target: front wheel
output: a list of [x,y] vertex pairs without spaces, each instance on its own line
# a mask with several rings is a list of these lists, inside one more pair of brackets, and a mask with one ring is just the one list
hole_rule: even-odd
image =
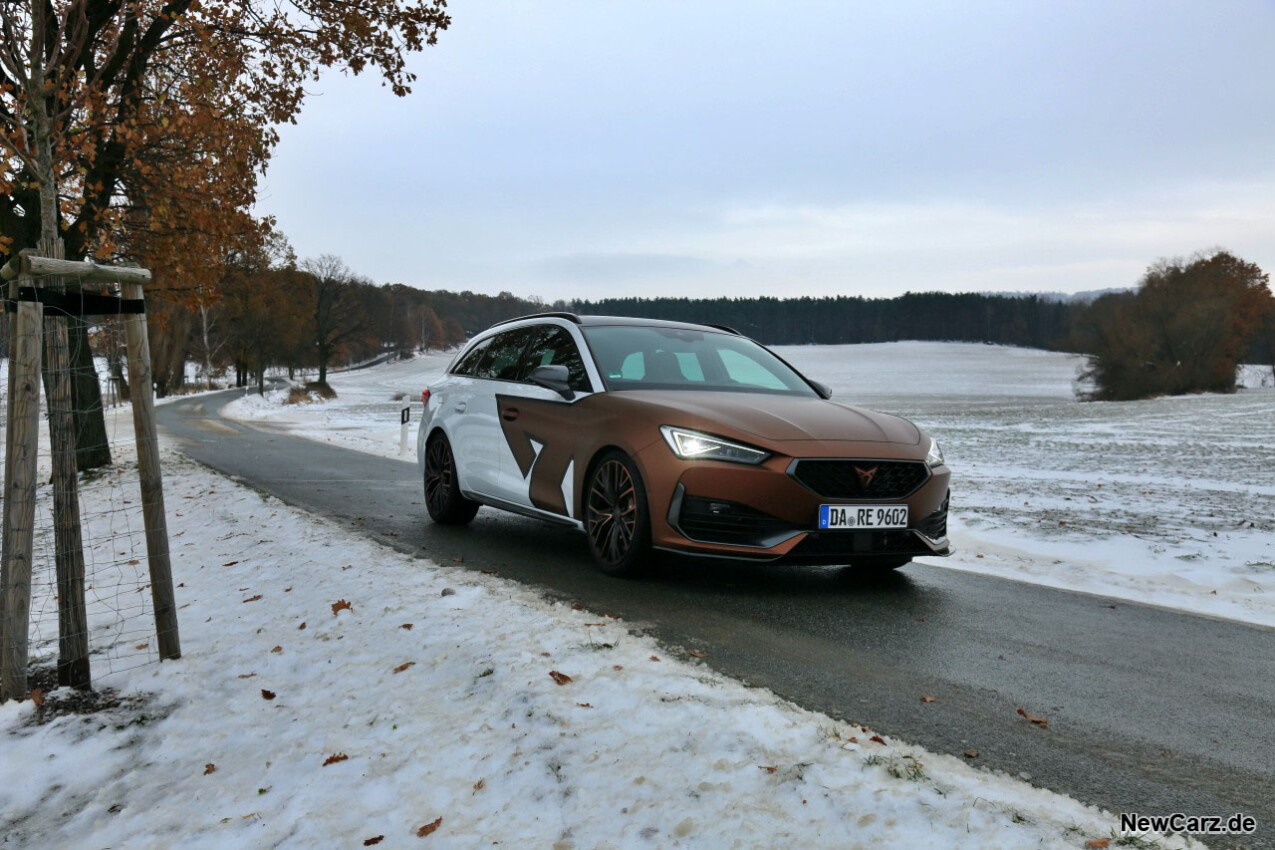
[[618,451],[610,451],[601,457],[594,466],[587,481],[586,524],[592,557],[600,570],[610,575],[631,576],[639,573],[646,564],[651,548],[649,515],[643,482],[637,468],[626,455]]
[[437,433],[428,442],[425,455],[424,492],[427,511],[435,522],[447,525],[464,525],[473,519],[480,505],[464,497],[460,492],[454,457],[445,434]]

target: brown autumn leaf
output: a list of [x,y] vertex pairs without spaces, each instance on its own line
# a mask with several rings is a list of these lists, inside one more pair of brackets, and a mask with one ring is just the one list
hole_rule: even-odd
[[480,779],[473,785],[473,789],[475,792],[483,790],[485,787],[485,779]]
[[299,624],[298,630],[305,630],[307,627],[307,623],[303,621],[300,625]]
[[693,649],[688,651],[688,655],[695,658],[706,658],[708,655],[708,653],[702,650],[697,649]]
[[216,772],[217,768],[214,763],[207,763],[203,772],[205,776]]
[[139,559],[131,559],[127,562],[128,564],[129,565],[137,565],[141,563]]
[[433,822],[426,824],[419,828],[416,832],[417,837],[425,837],[435,832],[441,825],[442,821],[441,816]]
[[372,846],[381,843],[384,839],[384,835],[379,835],[367,839],[363,841],[363,846]]
[[242,600],[245,603],[258,601],[263,598],[261,594],[257,594],[249,598]]
[[398,666],[393,669],[393,673],[396,674],[403,672],[416,664],[413,660],[402,664]]
[[935,697],[927,695],[922,695],[920,698],[922,702],[927,703],[931,703],[936,701]]
[[549,676],[554,680],[557,685],[562,686],[574,681],[571,677],[557,671],[550,671]]
[[223,564],[222,567],[230,567],[238,564],[240,562],[237,560],[233,560]]
[[1048,728],[1048,722],[1047,718],[1039,717],[1035,717],[1029,714],[1026,710],[1021,707],[1017,708],[1017,714],[1023,717],[1029,721],[1029,723],[1036,725],[1042,728]]
[[777,766],[757,766],[762,770],[763,770],[769,774],[773,774],[777,772],[778,768]]
[[42,706],[46,701],[43,690],[39,688],[33,688],[30,693],[30,696],[32,701],[36,707]]
[[276,697],[276,693],[272,691],[266,689],[262,689],[261,692],[262,698],[266,700],[274,700]]
[[346,761],[349,757],[344,753],[335,753],[327,757],[323,764],[325,767],[335,763]]
[[143,651],[149,648],[149,644],[148,643],[141,643],[143,644],[138,644],[134,646],[134,650]]
[[1104,848],[1108,848],[1110,843],[1109,839],[1105,838],[1097,839],[1090,840],[1085,843],[1085,846],[1089,848],[1094,848],[1094,850],[1104,850]]
[[885,745],[887,744],[886,740],[879,735],[873,734],[869,740],[876,743],[880,744]]
[[585,702],[587,703],[579,703],[575,704],[579,707],[584,708],[592,708],[592,704]]
[[247,679],[255,677],[257,674],[254,672],[247,674],[241,674],[237,677],[240,679]]
[[352,612],[352,605],[347,600],[341,599],[331,605],[331,608],[334,616],[338,616],[341,610],[348,610]]
[[662,659],[655,655],[651,655],[649,660],[653,662],[658,662]]
[[405,630],[412,630],[415,624],[409,623],[404,623],[399,627]]
[[624,669],[622,665],[613,665],[613,670],[619,672],[617,671],[621,671]]

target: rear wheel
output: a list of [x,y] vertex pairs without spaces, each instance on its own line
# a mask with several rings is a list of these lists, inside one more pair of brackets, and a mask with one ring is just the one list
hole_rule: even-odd
[[618,451],[612,451],[603,455],[594,465],[586,485],[586,524],[592,557],[599,569],[609,575],[628,576],[638,574],[646,564],[650,551],[650,524],[644,485],[636,467],[626,455]]
[[447,525],[462,525],[471,521],[479,508],[479,504],[464,497],[460,492],[454,457],[445,434],[439,433],[431,437],[426,449],[424,477],[424,492],[427,511],[435,522]]

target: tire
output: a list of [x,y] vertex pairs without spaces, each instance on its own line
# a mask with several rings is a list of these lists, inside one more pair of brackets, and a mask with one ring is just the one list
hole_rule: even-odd
[[440,432],[430,438],[425,452],[424,491],[426,508],[434,522],[445,525],[465,525],[473,519],[480,505],[464,497],[460,492],[454,457],[446,436]]
[[590,551],[596,566],[604,573],[615,576],[636,576],[648,565],[651,548],[649,511],[643,481],[635,465],[623,452],[613,450],[601,455],[594,464],[586,482],[585,514]]

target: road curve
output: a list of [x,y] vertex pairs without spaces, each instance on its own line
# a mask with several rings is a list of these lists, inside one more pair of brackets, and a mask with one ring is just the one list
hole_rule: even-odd
[[[836,570],[672,560],[645,580],[625,581],[602,576],[590,566],[584,535],[484,508],[467,529],[439,527],[426,520],[416,466],[347,450],[220,418],[217,412],[237,391],[176,401],[158,408],[160,425],[187,455],[292,505],[335,519],[398,550],[511,578],[599,612],[616,614],[671,646],[705,650],[711,667],[813,710],[870,725],[885,734],[956,756],[976,748],[976,765],[998,769],[1117,813],[1217,815],[1250,814],[1260,823],[1256,835],[1207,839],[1210,846],[1275,847],[1275,630],[916,564],[876,580],[855,580]],[[1049,729],[1035,728],[1016,712],[1048,717]]]

